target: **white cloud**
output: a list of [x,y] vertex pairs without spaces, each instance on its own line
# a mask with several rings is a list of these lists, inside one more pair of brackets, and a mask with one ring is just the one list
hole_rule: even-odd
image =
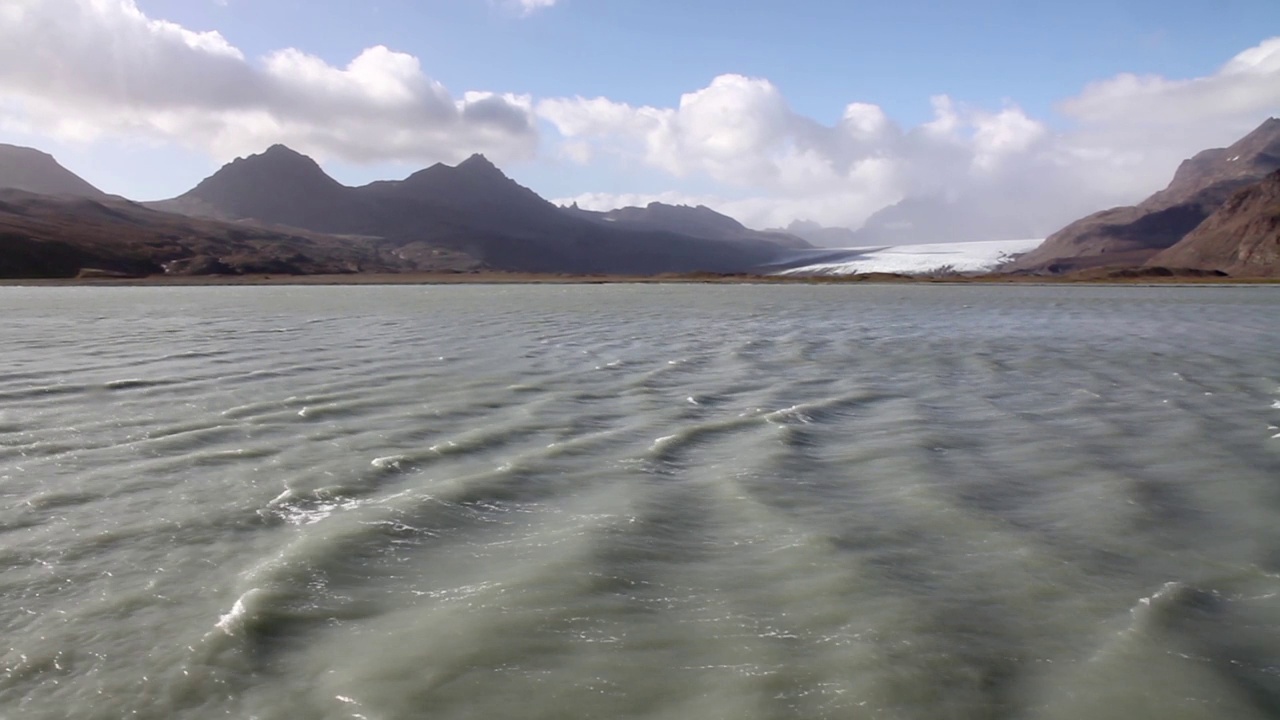
[[108,133],[170,139],[207,150],[220,158],[255,152],[277,141],[318,156],[356,162],[454,160],[482,151],[502,161],[531,156],[538,142],[530,98],[471,91],[458,98],[426,74],[415,57],[383,47],[369,48],[342,68],[295,49],[284,49],[253,62],[217,32],[197,33],[173,23],[146,17],[133,0],[5,0],[0,19],[0,103],[6,124],[22,126],[59,137],[91,139]]
[[[858,102],[849,104],[836,124],[828,127],[793,112],[780,91],[767,80],[734,75],[717,76],[707,88],[683,95],[675,108],[636,107],[602,98],[567,98],[543,100],[536,105],[539,115],[554,125],[578,155],[609,156],[645,163],[679,177],[703,175],[752,198],[733,201],[699,198],[704,203],[756,225],[784,225],[797,218],[812,218],[828,224],[857,225],[877,210],[912,193],[938,192],[952,183],[971,182],[999,171],[1009,157],[1024,153],[1047,133],[1045,127],[1012,106],[994,114],[960,109],[947,97],[934,98],[936,119],[910,132],[895,125],[878,105]],[[603,196],[589,195],[590,203],[603,203]]]
[[[694,176],[716,181],[728,196],[749,196],[750,200],[729,200],[701,195],[695,199],[754,225],[782,225],[797,217],[856,227],[875,211],[906,197],[936,197],[935,227],[953,212],[974,232],[981,232],[983,217],[990,217],[992,232],[1048,232],[1083,213],[1111,205],[1132,202],[1165,185],[1180,160],[1204,148],[1229,144],[1272,114],[1280,114],[1280,37],[1243,51],[1210,76],[1187,79],[1122,75],[1090,85],[1058,108],[1071,127],[1057,133],[1012,103],[997,110],[969,107],[946,96],[932,97],[934,118],[911,129],[896,125],[878,105],[851,102],[835,125],[824,125],[794,112],[778,88],[765,79],[723,74],[703,89],[683,95],[675,107],[637,107],[603,98],[544,99],[535,106],[539,115],[554,126],[576,156],[611,157],[664,170],[677,179]],[[628,197],[583,196],[597,208]],[[913,205],[917,214],[926,212],[926,205]]]
[[557,0],[516,0],[522,14],[527,15],[531,14],[539,10],[552,7],[557,3]]

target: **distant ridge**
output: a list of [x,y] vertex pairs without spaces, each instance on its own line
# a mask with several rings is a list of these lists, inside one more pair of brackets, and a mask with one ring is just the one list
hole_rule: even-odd
[[101,199],[108,195],[62,166],[50,155],[32,148],[4,144],[0,144],[0,189],[8,189],[40,194]]
[[602,212],[580,209],[576,204],[563,208],[568,213],[597,222],[639,229],[675,232],[700,238],[733,241],[751,240],[771,242],[784,247],[797,248],[813,247],[808,241],[788,232],[773,230],[759,231],[748,228],[735,219],[703,205],[691,206],[652,202],[644,207],[630,206]]

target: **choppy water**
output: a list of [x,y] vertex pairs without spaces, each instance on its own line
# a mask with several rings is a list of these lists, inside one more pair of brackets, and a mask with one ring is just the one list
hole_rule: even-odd
[[1280,716],[1280,294],[1273,288],[515,286],[511,287],[0,289],[0,719],[24,718],[951,718],[1256,718]]

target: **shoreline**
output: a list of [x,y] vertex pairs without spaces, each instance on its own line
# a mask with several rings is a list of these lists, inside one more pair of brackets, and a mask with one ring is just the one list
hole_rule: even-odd
[[527,284],[577,285],[590,284],[723,284],[790,285],[901,284],[951,285],[1280,285],[1280,278],[1258,277],[1222,277],[1187,275],[1114,277],[1089,273],[1059,276],[1036,276],[997,274],[950,277],[911,276],[881,273],[834,276],[796,276],[696,273],[647,276],[550,274],[494,272],[462,273],[382,273],[322,275],[266,275],[105,277],[49,278],[0,278],[0,287],[205,287],[232,286],[345,286],[368,285],[494,285]]

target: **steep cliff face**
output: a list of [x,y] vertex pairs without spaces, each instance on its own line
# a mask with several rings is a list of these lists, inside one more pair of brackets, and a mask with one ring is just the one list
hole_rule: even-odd
[[1220,208],[1174,246],[1157,254],[1147,264],[1153,266],[1222,270],[1234,276],[1280,276],[1280,171],[1276,171],[1263,180],[1236,193]]
[[1135,206],[1112,208],[1074,222],[1049,237],[1040,247],[1018,259],[1009,269],[1061,271],[1104,265],[1140,265],[1179,242],[1240,190],[1259,181],[1280,167],[1280,119],[1270,118],[1254,131],[1228,148],[1206,150],[1183,162],[1169,186]]

